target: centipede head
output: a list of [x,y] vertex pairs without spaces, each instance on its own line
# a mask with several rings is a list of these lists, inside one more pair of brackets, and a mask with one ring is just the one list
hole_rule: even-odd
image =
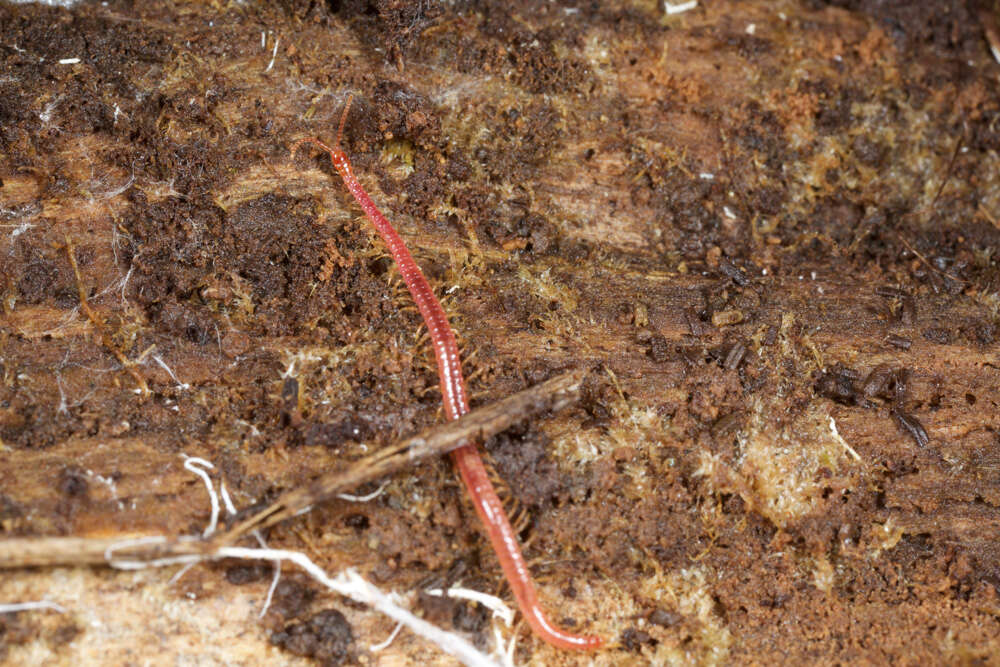
[[343,155],[341,144],[344,129],[349,110],[353,99],[353,94],[349,94],[343,110],[341,116],[336,137],[336,141],[333,147],[328,146],[327,144],[315,137],[307,137],[300,139],[293,144],[290,148],[291,157],[294,160],[297,151],[303,144],[310,143],[329,153],[332,160],[336,163],[338,155]]
[[327,151],[332,157],[335,152],[340,152],[339,148],[334,149],[315,137],[306,137],[296,141],[290,148],[291,158],[292,156],[293,161],[298,150],[303,144],[310,143],[323,150]]

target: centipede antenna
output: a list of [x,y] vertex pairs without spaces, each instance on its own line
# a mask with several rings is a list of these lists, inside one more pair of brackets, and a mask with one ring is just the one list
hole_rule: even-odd
[[342,113],[339,125],[336,143],[339,149],[342,145],[341,143],[343,132],[348,114],[353,98],[353,94],[349,94]]
[[290,148],[291,156],[293,160],[299,148],[306,143],[310,143],[327,152],[333,154],[334,150],[323,142],[314,137],[305,137],[295,142]]

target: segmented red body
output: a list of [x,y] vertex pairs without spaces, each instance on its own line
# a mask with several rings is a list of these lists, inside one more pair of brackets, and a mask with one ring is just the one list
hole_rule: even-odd
[[[292,153],[303,143],[311,143],[328,152],[333,163],[348,189],[388,247],[428,329],[436,358],[444,408],[449,421],[470,412],[456,339],[442,306],[402,239],[379,210],[355,177],[346,154],[338,147],[350,101],[341,120],[336,147],[332,148],[315,138],[302,139],[292,146]],[[566,649],[591,650],[599,648],[604,642],[600,637],[571,634],[553,625],[541,610],[531,575],[520,549],[516,535],[490,480],[476,445],[470,444],[454,450],[451,455],[480,518],[486,527],[489,538],[521,611],[535,634],[552,645]]]

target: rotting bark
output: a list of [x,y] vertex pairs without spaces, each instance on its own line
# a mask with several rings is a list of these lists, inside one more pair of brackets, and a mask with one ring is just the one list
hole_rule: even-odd
[[162,543],[133,546],[125,550],[122,545],[143,536],[133,535],[94,539],[73,537],[9,538],[0,542],[0,569],[65,565],[110,564],[109,552],[114,551],[114,559],[138,562],[192,555],[209,555],[221,546],[230,545],[250,534],[303,514],[313,506],[367,483],[407,469],[433,456],[439,456],[459,447],[492,437],[521,421],[531,419],[549,410],[557,411],[575,403],[579,398],[586,371],[578,370],[561,374],[540,384],[468,413],[459,420],[431,428],[352,463],[346,470],[321,474],[306,485],[286,492],[263,508],[213,536],[194,541],[187,536],[180,542],[176,536],[163,536]]
[[[279,5],[80,6],[70,9],[0,5],[0,243],[0,361],[0,537],[198,533],[208,505],[199,481],[180,467],[180,452],[213,461],[241,509],[344,465],[438,421],[433,363],[417,336],[418,319],[380,248],[323,161],[292,165],[286,147],[301,136],[327,134],[348,92],[357,96],[344,144],[365,187],[401,231],[445,303],[463,343],[476,404],[493,402],[565,368],[602,363],[608,381],[587,387],[580,409],[502,434],[485,445],[510,497],[529,516],[527,553],[548,604],[621,641],[597,660],[777,662],[960,662],[997,655],[1000,631],[998,369],[1000,206],[997,65],[988,49],[989,3],[769,2],[702,2],[695,11],[668,17],[654,4],[481,3],[452,5],[285,2]],[[500,574],[445,461],[394,478],[374,504],[331,504],[272,530],[270,544],[309,551],[329,571],[352,565],[397,591],[459,581],[495,593]],[[255,645],[317,604],[281,605],[254,635],[255,605],[210,570],[188,575],[180,590],[144,583],[165,604],[187,593],[229,601],[235,630],[209,637],[183,622],[148,632],[174,637],[164,655],[197,641],[255,659]],[[116,642],[85,622],[69,648],[46,620],[22,614],[22,642],[3,646],[10,657],[101,647],[109,661],[149,638],[138,628]],[[139,604],[126,579],[71,574],[92,609]],[[60,596],[54,572],[4,578],[0,598]],[[378,642],[392,629],[374,614],[345,610],[356,637]],[[575,659],[522,639],[519,656],[551,664]],[[64,239],[71,241],[85,295],[107,332],[83,313]],[[420,662],[420,645],[401,639],[388,650]],[[133,370],[152,392],[140,401]]]

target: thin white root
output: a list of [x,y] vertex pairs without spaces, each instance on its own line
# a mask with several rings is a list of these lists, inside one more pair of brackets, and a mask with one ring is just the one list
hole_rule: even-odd
[[697,0],[690,0],[686,2],[682,2],[677,4],[672,3],[667,0],[664,0],[664,8],[667,14],[672,15],[683,13],[691,10],[697,8]]
[[461,587],[452,587],[446,590],[438,588],[424,591],[427,595],[474,601],[481,604],[492,612],[494,617],[499,618],[509,627],[513,624],[514,611],[505,603],[500,598],[478,591]]
[[[262,546],[258,548],[224,546],[210,554],[169,557],[151,561],[115,559],[116,552],[136,547],[168,543],[166,536],[150,536],[123,541],[112,545],[105,552],[105,559],[111,566],[120,569],[134,570],[182,564],[186,567],[172,579],[175,580],[189,568],[199,562],[229,558],[273,561],[276,571],[260,616],[265,613],[271,602],[281,571],[282,561],[292,562],[329,590],[371,607],[397,621],[399,625],[379,649],[386,647],[395,639],[400,627],[405,626],[415,634],[432,642],[442,650],[467,665],[497,667],[501,664],[481,652],[460,636],[443,630],[419,618],[393,600],[393,596],[386,594],[368,582],[351,568],[331,578],[304,553],[288,550],[267,548],[261,535],[255,531],[254,535]],[[206,469],[215,469],[211,463],[201,458],[185,456],[184,468],[201,477],[208,490],[212,509],[209,525],[203,533],[204,538],[216,531],[220,509],[220,495],[227,512],[235,514],[236,508],[224,484],[220,484],[220,492],[216,493]],[[452,588],[447,592],[452,596],[481,602],[510,625],[514,613],[499,599],[470,589]],[[498,641],[498,649],[504,662],[510,664],[509,657],[503,655],[502,643]],[[373,499],[384,490],[384,486],[377,491],[362,498]],[[194,541],[200,538],[182,535],[180,541]]]
[[185,456],[184,468],[197,475],[202,478],[209,494],[211,506],[211,517],[208,525],[203,533],[203,537],[207,538],[214,533],[218,525],[218,519],[220,511],[219,497],[215,491],[210,478],[205,469],[214,469],[213,464],[204,459],[196,457],[187,457]]
[[359,496],[348,494],[338,494],[336,497],[343,500],[353,502],[369,502],[380,496],[388,485],[389,481],[385,481],[376,491],[363,496]]
[[278,48],[280,41],[280,37],[276,36],[271,59],[269,63],[264,71],[265,73],[271,71],[275,63],[276,56]]
[[[182,383],[175,374],[173,370],[165,363],[161,357],[157,355],[153,355],[152,357],[169,375],[173,379],[177,385],[177,388],[181,390],[186,390],[190,388],[189,383]],[[211,467],[210,462],[207,466]]]
[[379,652],[390,646],[404,626],[402,622],[399,622],[395,627],[386,640],[370,646],[369,651],[373,653]]
[[43,600],[18,603],[0,603],[0,614],[10,613],[14,613],[22,611],[39,610],[49,610],[61,613],[66,613],[66,609],[60,605],[50,601]]
[[829,420],[829,424],[832,435],[856,461],[862,461],[861,457],[841,435],[838,430],[834,417],[830,415]]
[[287,560],[297,565],[319,583],[330,590],[372,607],[404,625],[416,634],[432,642],[447,653],[457,658],[467,665],[496,666],[496,662],[480,652],[464,639],[454,634],[446,632],[417,617],[407,610],[397,605],[390,597],[368,582],[352,569],[348,569],[331,578],[325,572],[303,553],[285,550],[236,547],[222,547],[212,555],[212,559],[225,558],[237,558],[253,560]]
[[[264,603],[258,615],[258,618],[263,618],[272,603],[274,594],[281,577],[282,564],[279,559],[274,562],[274,571],[271,583],[268,590]],[[263,538],[262,539],[256,531],[254,533],[263,548],[266,548]]]

